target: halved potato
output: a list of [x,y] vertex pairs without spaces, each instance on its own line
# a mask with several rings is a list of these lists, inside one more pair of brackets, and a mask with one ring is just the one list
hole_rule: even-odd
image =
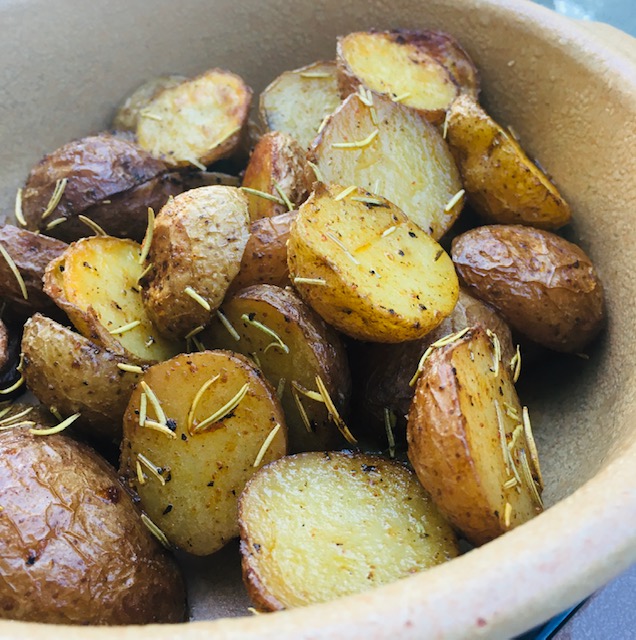
[[138,122],[142,114],[143,110],[147,108],[152,99],[158,95],[164,89],[175,87],[187,80],[187,76],[172,74],[167,75],[162,75],[148,80],[142,84],[130,94],[118,108],[113,119],[112,128],[121,131],[136,131]]
[[250,233],[242,258],[239,272],[233,280],[228,290],[227,296],[248,286],[259,284],[268,284],[282,286],[290,284],[287,260],[287,242],[291,225],[298,211],[289,211],[276,216],[254,220],[250,226]]
[[523,224],[550,230],[558,229],[570,221],[571,213],[569,206],[546,174],[528,157],[515,138],[491,118],[471,96],[461,95],[452,103],[447,120],[447,140],[461,173],[463,182],[473,208],[488,221],[500,224]]
[[135,241],[104,236],[97,236],[83,239],[70,245],[64,253],[48,265],[44,278],[44,290],[61,309],[65,311],[80,333],[116,354],[136,362],[163,361],[179,352],[180,345],[161,336],[144,309],[139,281],[144,268],[140,263],[141,247]]
[[220,309],[222,317],[215,320],[201,336],[201,340],[206,347],[224,348],[252,357],[279,394],[288,427],[290,452],[336,448],[346,444],[335,425],[329,418],[327,407],[319,400],[308,398],[304,392],[311,391],[320,397],[316,379],[320,377],[338,412],[346,417],[351,386],[347,357],[339,336],[292,291],[269,285],[258,285],[242,290],[225,302]]
[[468,540],[478,545],[485,543],[532,518],[542,510],[540,474],[526,411],[520,404],[507,366],[501,361],[496,339],[480,326],[459,334],[445,345],[437,348],[424,360],[408,419],[407,433],[409,458],[424,488],[429,491],[439,509]]
[[40,314],[35,314],[26,322],[22,339],[23,370],[26,386],[43,405],[54,408],[63,415],[82,414],[74,423],[74,427],[91,438],[105,439],[118,443],[121,439],[122,419],[134,386],[141,377],[142,368],[130,365],[123,356],[114,354],[77,333]]
[[318,167],[321,179],[328,183],[353,184],[385,197],[402,209],[411,220],[436,240],[445,234],[460,214],[463,204],[463,192],[458,170],[445,142],[437,129],[418,113],[383,96],[374,95],[372,101],[355,94],[348,97],[342,105],[328,120],[321,133],[314,142],[310,153]]
[[231,282],[238,272],[249,235],[249,220],[247,198],[238,188],[219,185],[194,189],[179,195],[164,206],[157,216],[146,264],[150,270],[143,280],[143,302],[150,318],[163,335],[175,339],[184,337],[193,330],[208,323],[215,309],[220,305]]
[[411,471],[402,464],[375,456],[340,452],[315,452],[286,457],[267,466],[249,482],[240,500],[241,553],[244,579],[251,597],[258,608],[265,610],[278,610],[331,600],[392,582],[446,561],[459,554],[455,536]]
[[269,130],[285,132],[297,140],[301,147],[307,148],[315,137],[323,120],[337,108],[341,101],[338,87],[336,63],[331,62],[317,62],[295,70],[285,72],[268,85],[260,97],[260,114],[264,124]]
[[195,555],[207,555],[217,550],[238,534],[237,502],[247,481],[259,467],[284,455],[286,451],[286,427],[282,411],[274,390],[249,360],[240,355],[222,351],[206,351],[194,354],[184,354],[149,368],[132,395],[124,419],[124,434],[120,472],[140,499],[142,507],[171,543]]
[[361,85],[375,92],[386,96],[422,113],[430,121],[437,124],[443,121],[446,110],[457,95],[459,90],[452,75],[428,50],[427,41],[416,31],[390,31],[354,32],[338,39],[337,58],[340,90],[343,98],[357,90]]
[[254,220],[265,217],[273,217],[298,207],[308,196],[308,188],[314,179],[313,173],[307,164],[305,151],[290,135],[280,132],[270,132],[263,135],[252,151],[242,183],[248,198],[250,219]]
[[288,261],[291,279],[303,299],[328,322],[344,333],[358,339],[381,342],[398,342],[420,338],[440,324],[453,310],[458,296],[458,282],[452,262],[444,250],[391,202],[361,189],[316,183],[314,192],[302,206],[291,228],[288,246]]
[[212,69],[192,79],[184,81],[174,87],[163,89],[141,112],[136,131],[140,146],[172,166],[207,165],[231,155],[240,143],[242,133],[246,123],[251,101],[252,91],[239,76],[224,70]]

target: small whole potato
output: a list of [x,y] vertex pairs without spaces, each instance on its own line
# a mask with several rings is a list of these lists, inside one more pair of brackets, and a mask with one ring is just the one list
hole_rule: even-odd
[[58,624],[79,624],[84,625],[170,623],[183,621],[185,614],[185,590],[183,580],[175,563],[152,536],[117,477],[115,470],[89,448],[63,435],[34,435],[25,426],[15,426],[0,433],[0,612],[0,618]]
[[472,293],[497,309],[514,330],[541,345],[562,352],[579,352],[597,335],[603,325],[605,314],[603,287],[591,260],[580,247],[550,232],[519,225],[495,225],[479,227],[456,237],[452,245],[452,259],[461,278]]

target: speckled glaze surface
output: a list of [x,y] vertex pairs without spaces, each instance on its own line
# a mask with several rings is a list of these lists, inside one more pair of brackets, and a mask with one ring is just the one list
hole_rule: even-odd
[[[195,622],[174,627],[70,629],[1,621],[0,639],[126,639],[335,638],[504,638],[523,631],[576,602],[636,561],[636,324],[633,314],[636,286],[631,267],[636,260],[636,52],[634,41],[610,28],[576,23],[523,0],[395,0],[390,2],[316,0],[312,2],[205,0],[168,1],[116,0],[87,3],[77,0],[0,0],[0,212],[10,216],[14,195],[32,164],[44,154],[72,138],[102,129],[110,121],[115,105],[144,79],[165,72],[192,74],[217,65],[242,74],[258,93],[280,71],[332,56],[337,34],[370,27],[441,28],[458,37],[481,68],[484,103],[503,124],[511,124],[529,150],[553,176],[574,208],[574,222],[566,234],[591,254],[606,285],[609,322],[604,335],[589,352],[589,360],[568,358],[533,380],[523,379],[519,394],[530,408],[546,479],[546,512],[524,526],[445,565],[381,589],[328,604],[269,615]],[[196,618],[236,615],[245,609],[241,588],[206,559],[192,573],[192,605]],[[202,571],[208,571],[216,592],[205,596]],[[233,549],[226,553],[227,572],[237,574]]]

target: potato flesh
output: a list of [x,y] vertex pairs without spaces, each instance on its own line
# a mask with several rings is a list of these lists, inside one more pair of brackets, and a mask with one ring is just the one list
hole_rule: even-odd
[[359,454],[317,452],[287,457],[269,466],[252,479],[241,499],[240,512],[243,564],[249,592],[258,606],[267,609],[280,609],[327,601],[397,580],[445,561],[458,554],[453,532],[440,516],[412,473],[400,464],[377,457]]
[[[452,225],[462,210],[463,200],[461,194],[447,211],[447,206],[462,188],[458,170],[445,142],[438,131],[422,116],[406,107],[381,96],[373,96],[374,113],[357,95],[351,95],[330,118],[319,136],[312,145],[312,153],[323,179],[328,183],[356,185],[386,198],[401,208],[410,219],[435,239],[439,239]],[[363,142],[376,131],[375,139],[360,148],[339,148],[333,144]]]
[[422,484],[431,494],[441,512],[473,543],[482,544],[527,521],[543,509],[537,492],[530,485],[532,473],[524,474],[522,458],[526,459],[531,470],[530,452],[523,428],[523,412],[507,367],[497,359],[493,341],[482,328],[473,328],[458,340],[434,350],[424,363],[408,419],[407,431],[409,458]]
[[[61,285],[63,297],[68,304],[62,305],[81,334],[119,352],[126,352],[141,360],[152,361],[165,360],[179,351],[178,345],[161,337],[145,311],[142,301],[139,280],[143,268],[139,261],[141,247],[134,241],[103,236],[94,236],[74,243],[61,257],[59,266],[51,276]],[[138,324],[127,329],[131,323]]]
[[406,106],[424,112],[431,121],[437,122],[443,118],[445,110],[457,95],[458,89],[448,71],[423,48],[407,38],[399,40],[391,33],[381,33],[357,32],[340,39],[338,45],[339,61],[342,65],[344,74],[373,91],[397,99]]
[[260,97],[260,114],[265,125],[269,130],[286,132],[296,140],[303,148],[307,148],[315,137],[323,120],[337,108],[341,102],[338,86],[336,66],[334,62],[317,62],[302,68],[284,72],[267,87]]
[[124,101],[117,110],[112,123],[112,128],[121,131],[136,131],[138,122],[141,116],[140,114],[149,104],[156,95],[166,88],[171,88],[177,86],[187,79],[185,76],[172,74],[155,77],[145,82],[141,85],[131,94]]
[[[388,201],[360,189],[355,190],[344,199],[335,200],[344,190],[342,186],[318,184],[313,194],[301,207],[291,230],[288,247],[288,260],[290,276],[302,298],[328,322],[351,337],[378,342],[397,342],[419,338],[435,328],[454,308],[458,295],[457,277],[449,257],[438,244]],[[382,204],[369,205],[354,198],[370,198]],[[324,280],[324,284],[306,283],[299,279],[308,278]]]
[[240,133],[247,119],[252,92],[239,76],[226,71],[213,69],[195,78],[182,82],[178,86],[165,89],[156,96],[141,113],[136,132],[140,146],[171,166],[206,165],[232,154],[240,140]]
[[452,103],[447,120],[447,139],[461,172],[464,185],[474,209],[489,221],[500,224],[523,224],[544,229],[555,230],[567,224],[571,218],[570,208],[548,177],[528,157],[514,137],[494,121],[470,96],[462,95]]
[[[276,425],[280,425],[258,466],[262,466],[285,454],[287,437],[284,418],[274,392],[245,357],[227,352],[207,351],[194,354],[183,354],[147,369],[143,380],[154,393],[174,430],[176,438],[139,424],[142,386],[138,386],[132,395],[124,419],[121,471],[140,498],[143,509],[173,544],[195,555],[207,555],[217,550],[238,534],[237,500],[246,482],[257,469],[254,465],[262,446]],[[197,433],[195,428],[236,396],[245,384],[249,385],[247,394],[233,410],[229,410],[215,422]],[[165,485],[144,465],[140,469],[144,476],[143,483],[139,481],[137,467],[140,453],[160,469]],[[196,404],[191,427],[187,418],[197,394],[205,383],[215,378]],[[155,421],[159,418],[151,402],[147,402],[147,417]]]
[[[330,421],[325,405],[298,392],[298,397],[304,408],[311,428],[307,428],[294,398],[294,382],[303,388],[317,393],[316,376],[321,377],[338,411],[344,415],[349,400],[350,384],[346,354],[338,336],[331,330],[292,292],[270,286],[255,286],[240,292],[222,305],[221,312],[241,338],[237,341],[217,319],[200,337],[206,347],[224,348],[252,357],[275,389],[280,390],[280,398],[289,431],[289,452],[329,449],[344,445],[344,441],[339,435],[336,425]],[[271,336],[250,322],[249,318],[261,323],[278,335],[289,352],[285,352]]]

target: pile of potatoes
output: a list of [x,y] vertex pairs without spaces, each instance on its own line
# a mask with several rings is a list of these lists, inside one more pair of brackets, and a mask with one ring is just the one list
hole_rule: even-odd
[[249,119],[252,91],[237,74],[214,68],[194,78],[163,76],[144,84],[121,104],[110,131],[75,140],[48,154],[30,173],[16,200],[16,224],[0,228],[0,293],[6,304],[0,335],[0,393],[14,399],[27,389],[38,402],[6,403],[0,411],[0,618],[87,624],[137,624],[185,620],[185,586],[169,549],[208,556],[239,535],[245,585],[257,608],[269,611],[324,601],[396,580],[453,558],[460,538],[478,546],[541,513],[543,481],[529,416],[515,389],[524,350],[578,354],[596,337],[604,323],[603,287],[585,251],[554,233],[571,221],[571,210],[549,177],[526,155],[513,133],[495,122],[479,104],[479,73],[457,40],[440,32],[370,31],[340,37],[334,59],[280,74],[259,97],[260,124]]

